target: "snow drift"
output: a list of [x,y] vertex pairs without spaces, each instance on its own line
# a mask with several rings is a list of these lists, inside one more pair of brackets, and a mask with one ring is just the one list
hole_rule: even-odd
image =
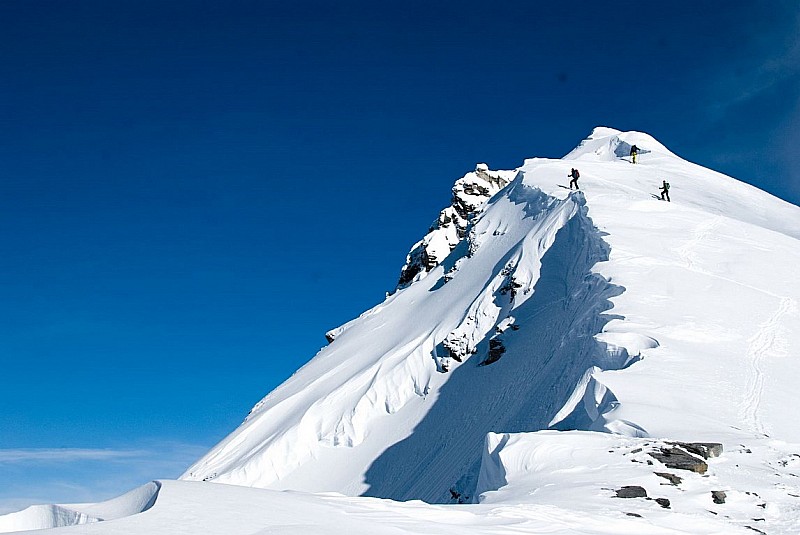
[[34,505],[22,511],[0,516],[0,533],[53,528],[86,524],[118,519],[128,517],[149,510],[156,502],[161,486],[161,482],[150,482],[119,497],[103,502],[95,504],[55,505]]

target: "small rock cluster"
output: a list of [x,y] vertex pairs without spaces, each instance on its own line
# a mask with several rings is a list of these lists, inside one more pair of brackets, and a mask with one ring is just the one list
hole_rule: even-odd
[[[662,446],[656,446],[645,453],[668,468],[693,472],[699,474],[705,474],[708,469],[708,464],[704,461],[722,455],[723,445],[719,443],[705,443],[669,442]],[[670,500],[666,498],[648,498],[646,489],[640,486],[624,486],[615,490],[615,498],[643,498],[654,501],[659,504],[662,508],[669,509],[671,505]],[[655,475],[667,480],[670,484],[676,486],[682,484],[683,478],[673,473],[657,471]],[[712,500],[716,505],[725,503],[726,493],[720,490],[711,491]],[[641,453],[644,449],[638,448],[631,451],[631,453]],[[632,516],[640,516],[633,513],[628,514]],[[652,460],[647,462],[652,465]]]

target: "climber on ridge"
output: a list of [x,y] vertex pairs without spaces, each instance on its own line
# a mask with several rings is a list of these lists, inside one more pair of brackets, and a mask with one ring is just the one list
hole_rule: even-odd
[[569,189],[572,189],[573,183],[574,183],[576,189],[580,189],[578,185],[578,179],[580,176],[578,169],[572,168],[570,174],[567,176],[571,178],[571,179],[569,183]]
[[630,150],[630,154],[633,165],[634,164],[636,163],[638,153],[639,149],[636,145],[632,145]]
[[663,180],[663,184],[660,191],[661,191],[661,200],[665,200],[669,202],[670,202],[669,191],[670,186],[668,182],[665,180]]

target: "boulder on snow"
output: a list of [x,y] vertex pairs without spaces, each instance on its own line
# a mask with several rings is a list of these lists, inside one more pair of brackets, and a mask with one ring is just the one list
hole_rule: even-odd
[[639,486],[624,486],[621,488],[616,490],[616,497],[621,498],[634,498],[647,497],[647,492],[643,487]]
[[670,444],[677,446],[689,452],[700,456],[704,459],[715,458],[720,456],[723,451],[723,445],[720,443],[715,443],[693,442],[689,443],[685,442],[670,442]]
[[712,499],[715,504],[724,504],[726,499],[726,493],[723,491],[715,490],[717,491],[711,491]]
[[687,470],[701,474],[705,474],[709,466],[699,457],[679,447],[673,447],[671,448],[659,448],[659,451],[654,451],[647,453],[652,457],[659,461],[669,468]]
[[682,478],[674,474],[666,472],[655,472],[655,475],[666,479],[673,485],[678,485],[682,482]]

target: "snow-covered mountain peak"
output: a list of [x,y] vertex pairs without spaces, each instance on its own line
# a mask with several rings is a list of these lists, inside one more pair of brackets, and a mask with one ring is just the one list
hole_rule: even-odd
[[574,149],[562,159],[569,160],[615,161],[631,154],[631,147],[636,146],[641,154],[652,153],[664,156],[676,156],[663,145],[649,134],[633,131],[624,132],[608,127],[596,127],[589,136],[585,139]]
[[[397,290],[376,306],[327,334],[330,344],[254,407],[244,423],[186,471],[181,479],[247,486],[446,503],[474,503],[469,509],[402,503],[392,515],[418,509],[425,528],[408,528],[412,532],[491,533],[555,531],[561,533],[800,533],[800,430],[792,409],[800,403],[800,289],[793,283],[800,256],[800,208],[732,178],[679,158],[648,134],[600,127],[563,159],[532,158],[514,170],[492,171],[484,163],[455,182],[451,202],[409,254]],[[253,490],[182,482],[169,485],[153,511],[139,519],[181,517],[181,499],[195,508],[202,495],[216,512]],[[319,508],[352,503],[353,510],[397,505],[384,500],[278,493],[257,496]],[[579,191],[568,187],[572,168],[580,170]],[[669,201],[660,194],[665,182],[671,184]],[[629,146],[639,147],[639,159],[633,164]]]
[[588,137],[588,139],[595,139],[617,135],[623,134],[623,131],[611,127],[601,126],[596,126],[592,131]]
[[[452,199],[423,239],[412,248],[395,294],[361,316],[328,333],[330,345],[259,403],[241,426],[186,472],[184,478],[280,489],[323,491],[435,502],[474,500],[487,433],[581,430],[635,438],[716,442],[769,450],[764,434],[800,442],[800,430],[783,408],[797,403],[800,291],[790,282],[800,259],[800,209],[742,182],[678,158],[648,134],[600,128],[563,159],[530,158],[518,169],[491,172],[484,164],[455,182]],[[570,169],[580,169],[579,192],[568,187]],[[660,198],[664,182],[670,182],[671,203]],[[630,160],[630,145],[640,148],[637,164]]]

